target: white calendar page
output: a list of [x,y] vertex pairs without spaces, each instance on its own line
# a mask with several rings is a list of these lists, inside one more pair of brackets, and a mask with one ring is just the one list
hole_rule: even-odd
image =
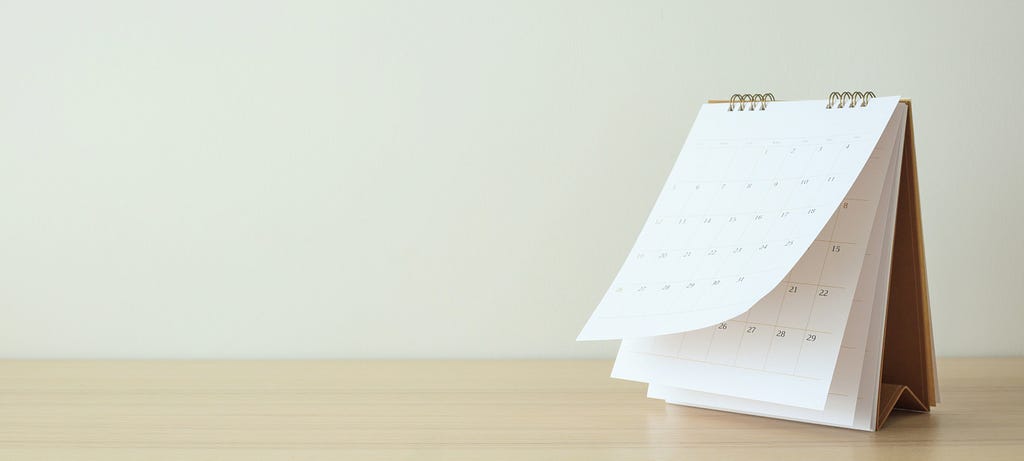
[[[857,180],[809,249],[776,289],[746,312],[714,326],[679,334],[624,340],[612,376],[627,379],[780,404],[820,410],[826,406],[840,348],[844,340],[857,345],[852,351],[860,351],[860,357],[852,358],[858,363],[862,362],[867,320],[847,326],[852,304],[873,300],[875,281],[869,274],[867,284],[859,284],[862,272],[878,273],[877,256],[866,262],[866,253],[877,254],[879,248],[869,249],[872,228],[882,228],[887,211],[879,205],[894,165],[902,137],[901,124],[905,124],[905,105],[894,111],[888,126]],[[841,381],[852,385],[852,393],[856,395],[860,365]]]
[[775,288],[811,246],[850,189],[869,158],[895,108],[898,97],[875,98],[865,107],[825,110],[825,101],[774,102],[764,111],[728,111],[728,104],[707,104],[702,107],[678,159],[631,252],[578,338],[582,340],[634,338],[696,330],[722,322],[743,313]]
[[668,386],[651,382],[648,396],[672,403],[818,423],[864,430],[874,430],[885,308],[887,302],[897,199],[896,191],[901,170],[900,155],[903,149],[903,129],[905,125],[905,107],[897,107],[898,133],[876,216],[871,231],[846,331],[824,409],[820,411]]

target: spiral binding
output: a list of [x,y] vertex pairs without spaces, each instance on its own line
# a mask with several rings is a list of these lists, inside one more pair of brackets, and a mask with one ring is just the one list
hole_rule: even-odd
[[[862,92],[858,91],[852,92],[844,91],[846,92],[831,92],[828,98],[826,109],[838,108],[840,109],[844,108],[863,107],[867,106],[869,100],[876,97],[874,93],[870,91]],[[858,106],[858,100],[860,103]]]
[[760,106],[757,110],[765,110],[768,101],[776,101],[772,93],[758,93],[756,94],[734,94],[730,97],[728,111],[733,111],[738,107],[739,111],[749,110],[753,111],[759,102]]

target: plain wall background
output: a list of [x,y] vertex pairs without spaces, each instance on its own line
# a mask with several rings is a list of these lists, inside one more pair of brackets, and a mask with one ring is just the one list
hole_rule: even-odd
[[822,99],[832,90],[866,90],[914,98],[921,193],[937,352],[941,355],[1024,354],[1021,260],[1024,101],[1020,2],[707,2],[282,2],[67,2],[0,3],[0,356],[10,358],[73,357],[347,357],[612,357],[617,342],[576,343],[574,339],[626,255],[704,99],[771,90],[780,99]]

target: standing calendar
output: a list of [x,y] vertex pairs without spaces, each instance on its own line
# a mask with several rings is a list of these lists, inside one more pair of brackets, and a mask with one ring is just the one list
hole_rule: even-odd
[[782,102],[767,94],[744,94],[702,106],[672,171],[619,272],[581,332],[579,340],[622,339],[612,377],[649,383],[648,396],[671,403],[866,430],[879,429],[894,408],[929,412],[937,396],[918,197],[910,101],[863,92],[835,92],[826,100]]

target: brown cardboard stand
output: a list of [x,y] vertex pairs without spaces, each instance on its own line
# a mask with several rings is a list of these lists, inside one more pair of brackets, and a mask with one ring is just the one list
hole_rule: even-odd
[[934,353],[921,222],[911,101],[903,98],[908,108],[904,142],[901,176],[899,186],[888,303],[887,307],[876,425],[876,429],[880,429],[894,409],[928,412],[938,401]]
[[[911,100],[901,99],[907,106],[907,113],[901,174],[899,185],[888,302],[886,314],[876,425],[876,430],[881,428],[894,410],[928,412],[938,402],[938,395],[921,221]],[[710,100],[709,103],[729,103],[729,100]]]

